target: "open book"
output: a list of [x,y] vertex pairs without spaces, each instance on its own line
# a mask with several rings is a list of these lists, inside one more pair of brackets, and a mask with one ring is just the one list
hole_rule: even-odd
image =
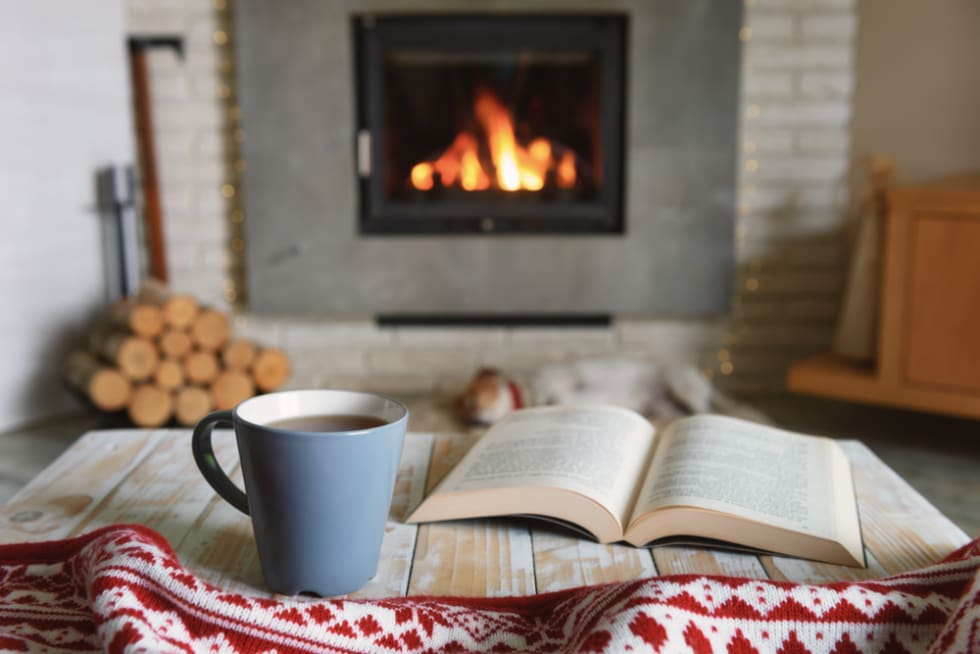
[[597,406],[536,408],[514,412],[493,426],[409,517],[409,523],[508,515],[535,515],[579,526],[603,544],[624,540],[638,547],[683,538],[684,542],[719,541],[746,548],[853,566],[865,564],[848,457],[832,439],[801,435],[732,418],[702,415],[677,420],[659,434],[645,418],[624,408]]

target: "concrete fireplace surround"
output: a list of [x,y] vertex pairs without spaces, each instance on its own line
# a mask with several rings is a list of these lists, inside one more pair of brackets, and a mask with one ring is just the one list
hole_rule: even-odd
[[[264,0],[241,0],[236,4],[238,81],[244,131],[247,272],[250,308],[256,312],[319,315],[387,313],[413,314],[601,312],[605,313],[716,314],[725,310],[731,297],[736,170],[741,3],[710,0],[615,0],[601,4],[603,12],[623,12],[628,16],[625,214],[626,234],[610,236],[470,236],[424,237],[358,236],[354,152],[354,69],[351,20],[354,13],[472,12],[474,3],[457,0],[415,0],[411,3],[370,0],[268,2]],[[509,0],[479,5],[484,12],[595,12],[596,3],[573,0]]]
[[[850,127],[858,14],[855,0],[744,0],[738,131],[738,216],[735,222],[734,290],[731,313],[719,318],[667,317],[651,313],[618,315],[610,329],[474,328],[378,328],[365,314],[310,317],[306,307],[289,315],[257,310],[241,290],[240,268],[236,213],[237,169],[237,148],[229,148],[240,125],[234,97],[238,76],[232,51],[238,32],[224,32],[227,17],[237,15],[237,4],[221,1],[126,0],[126,24],[129,35],[177,34],[186,41],[185,58],[161,49],[150,53],[150,63],[170,284],[208,304],[237,311],[236,334],[288,350],[295,364],[293,387],[374,388],[389,391],[459,387],[479,365],[533,371],[549,363],[590,356],[697,363],[728,391],[755,395],[782,390],[786,365],[829,345],[845,266],[843,229],[851,135]],[[336,142],[318,136],[337,150],[351,147],[346,135]],[[323,37],[347,36],[346,26],[337,26]],[[496,0],[473,0],[473,6],[496,7]],[[405,2],[391,2],[381,9],[397,11]]]

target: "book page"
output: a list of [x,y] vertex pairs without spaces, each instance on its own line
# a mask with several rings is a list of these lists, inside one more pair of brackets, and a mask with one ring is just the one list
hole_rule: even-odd
[[484,489],[517,486],[554,487],[578,492],[594,500],[611,512],[622,525],[633,503],[641,476],[648,464],[654,438],[654,427],[637,413],[617,407],[596,406],[583,408],[549,407],[523,410],[511,414],[496,424],[473,448],[439,486],[436,492],[464,492]]
[[848,473],[841,480],[836,455],[845,456],[830,439],[797,434],[743,421],[716,416],[698,416],[678,421],[665,431],[648,475],[639,493],[632,520],[657,509],[672,506],[690,506],[722,512],[796,531],[833,538],[837,536],[837,521],[834,514],[847,505],[839,487],[846,483],[852,514],[854,502]]

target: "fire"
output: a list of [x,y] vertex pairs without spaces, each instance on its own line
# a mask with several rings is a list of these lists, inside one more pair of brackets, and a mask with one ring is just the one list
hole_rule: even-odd
[[496,97],[484,88],[476,92],[473,114],[486,136],[486,144],[489,151],[489,161],[482,161],[480,155],[480,142],[476,136],[466,131],[459,132],[451,145],[436,160],[417,163],[410,171],[410,180],[414,188],[424,191],[433,189],[438,178],[439,185],[446,187],[458,186],[467,191],[487,190],[493,187],[508,191],[540,191],[551,174],[556,185],[561,188],[574,188],[576,181],[575,155],[567,149],[556,159],[554,146],[546,138],[536,137],[526,147],[517,141],[512,116]]

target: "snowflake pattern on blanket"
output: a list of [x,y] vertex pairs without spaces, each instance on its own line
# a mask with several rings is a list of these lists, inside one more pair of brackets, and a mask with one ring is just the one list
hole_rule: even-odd
[[881,580],[817,585],[698,575],[670,576],[580,588],[536,596],[493,599],[412,597],[381,600],[274,600],[229,593],[202,581],[182,566],[164,538],[143,526],[111,526],[71,540],[0,546],[0,650],[67,652],[139,650],[153,652],[640,652],[846,654],[855,653],[980,652],[980,539],[932,566]]

